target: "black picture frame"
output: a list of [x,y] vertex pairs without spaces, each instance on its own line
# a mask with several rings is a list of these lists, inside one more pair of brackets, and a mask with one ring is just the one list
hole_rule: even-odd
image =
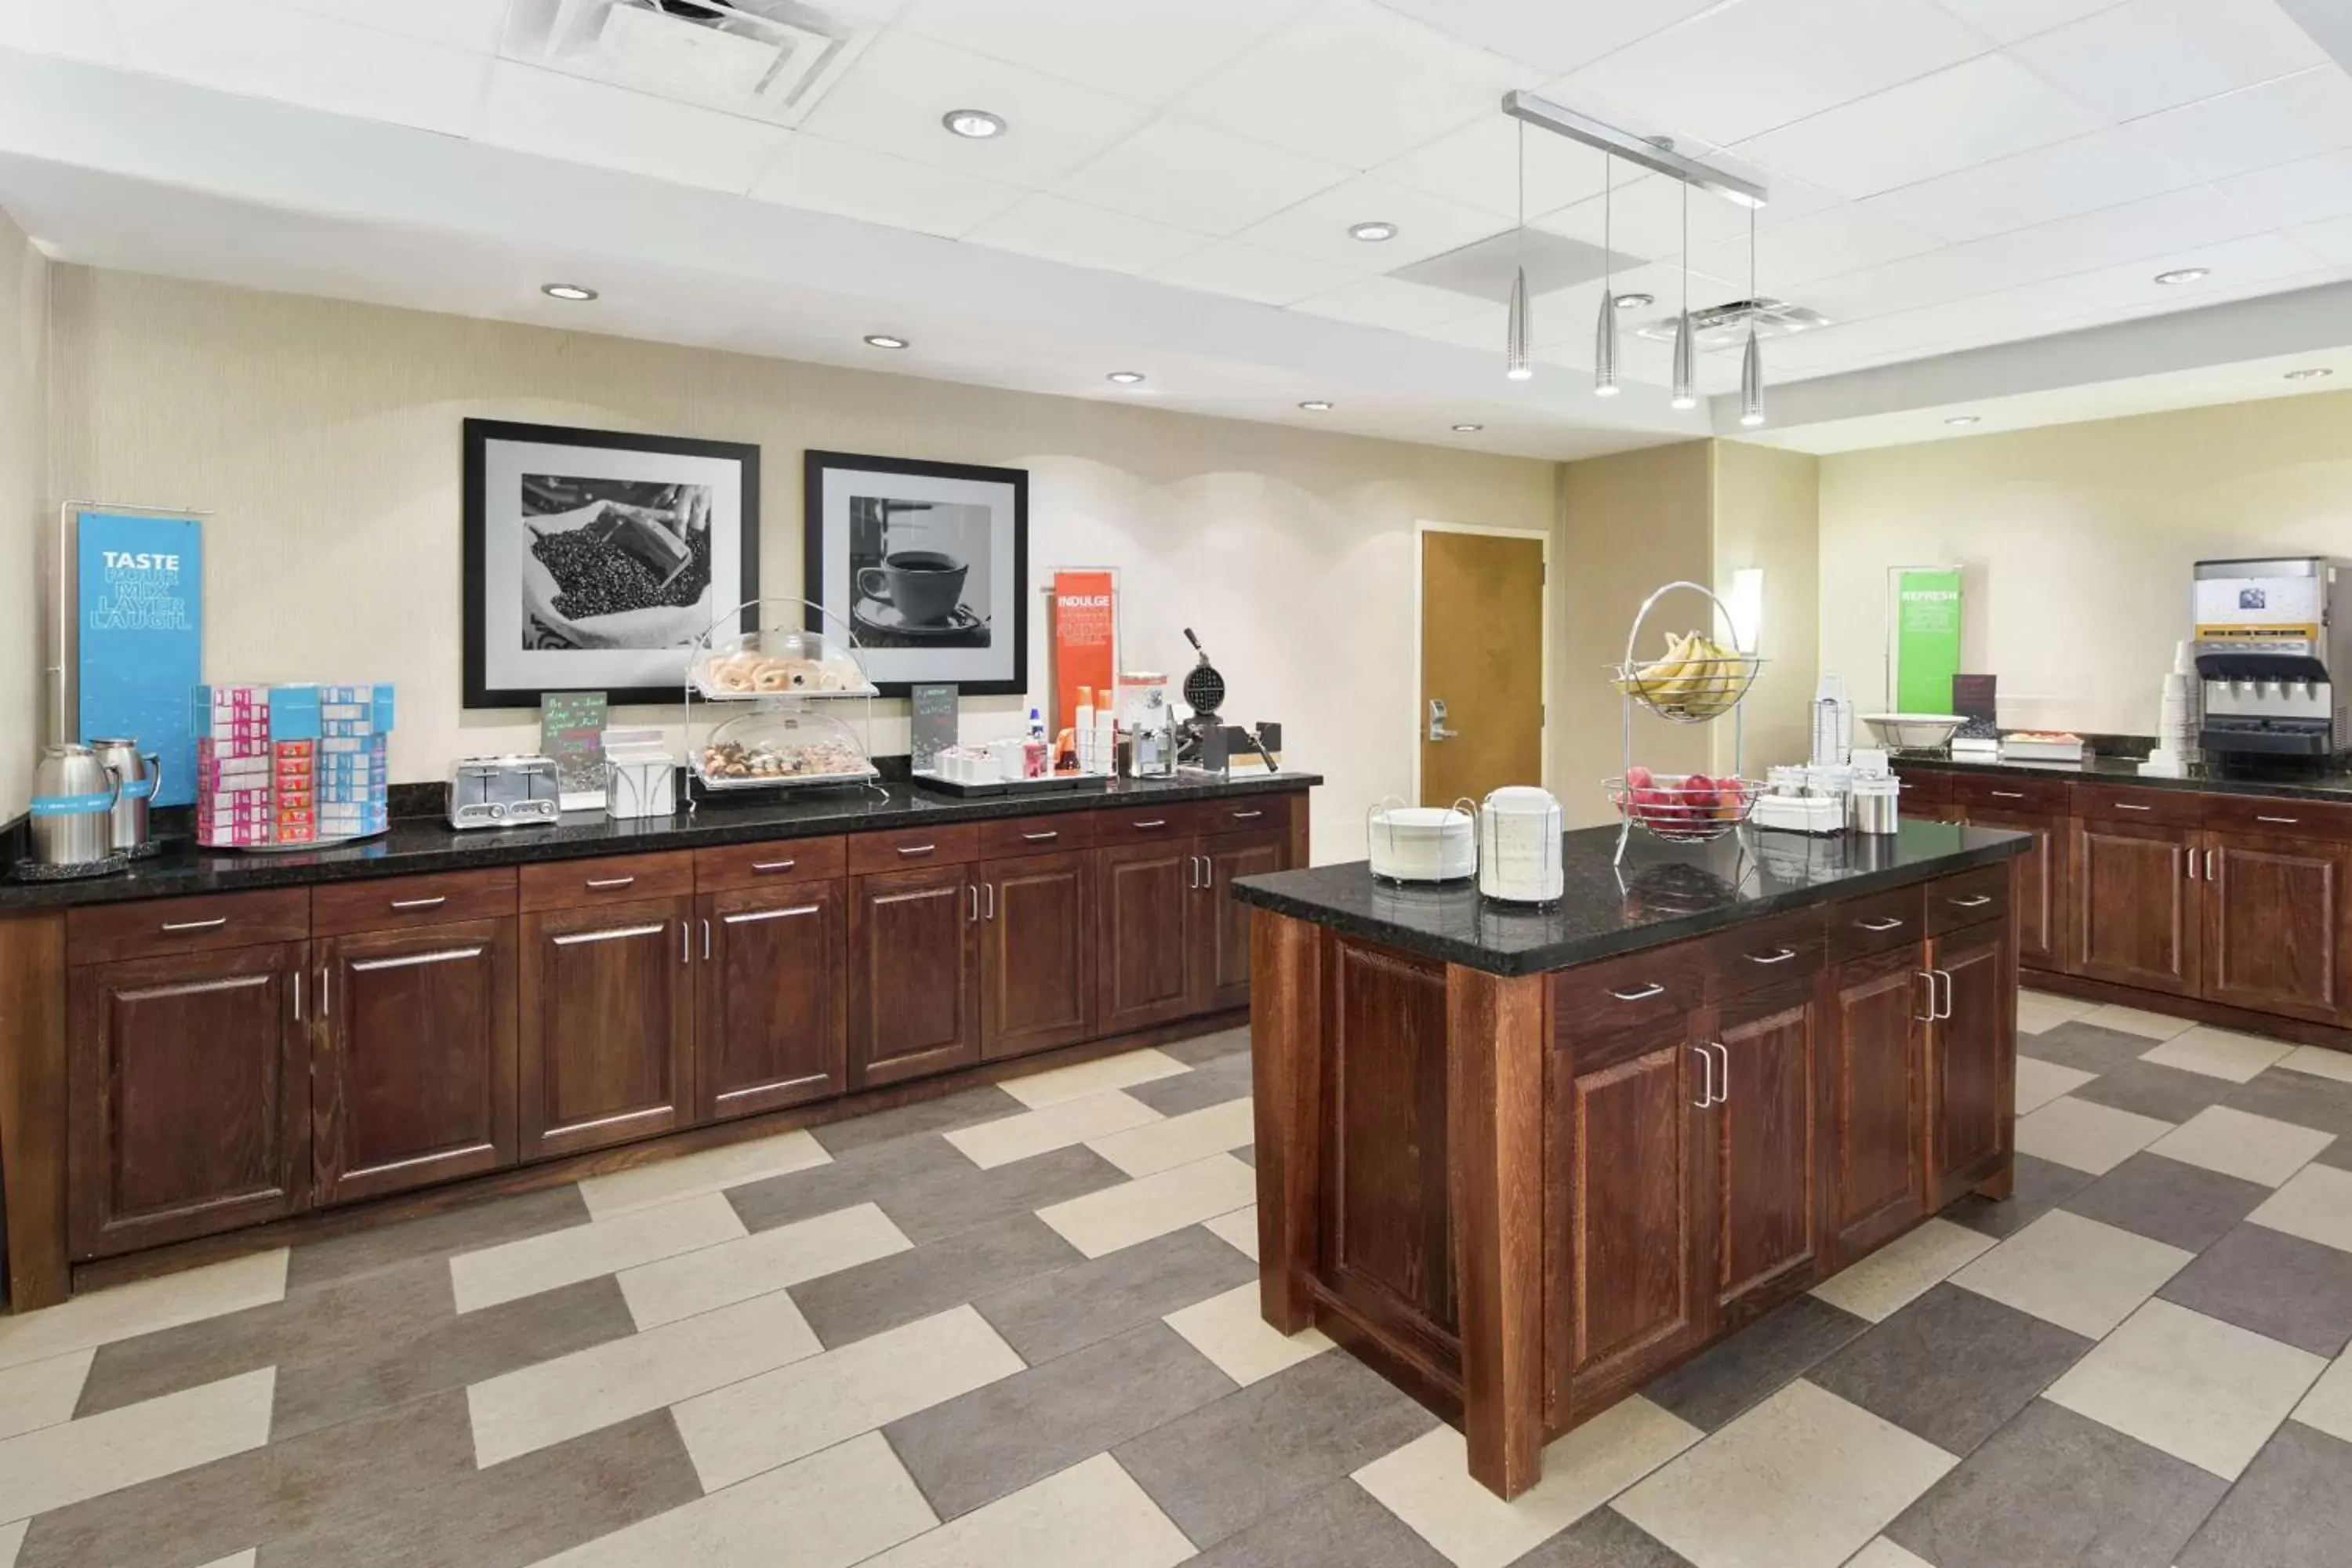
[[[708,548],[710,575],[700,630],[726,606],[749,603],[759,596],[761,447],[751,444],[468,417],[463,421],[463,515],[464,709],[470,710],[537,708],[548,689],[602,689],[612,705],[672,703],[681,700],[688,647],[676,644],[675,674],[668,672],[672,645],[579,648],[560,646],[491,649],[492,636],[529,621],[530,611],[491,604],[494,580],[512,584],[506,562],[492,563],[494,522],[490,489],[499,446],[568,448],[582,454],[583,468],[613,468],[615,455],[649,458],[644,477],[599,482],[660,484],[660,458],[677,458],[702,465],[694,476],[714,479]],[[548,667],[528,680],[517,680],[512,666],[526,661]],[[745,632],[758,630],[756,606],[742,617]],[[661,679],[649,679],[641,667],[660,668]],[[495,522],[502,529],[512,524],[501,509]],[[611,679],[619,665],[632,673]]]
[[[908,697],[917,684],[954,684],[964,695],[1021,695],[1028,691],[1028,470],[809,448],[803,461],[803,597],[833,616],[848,624],[877,688],[885,696]],[[862,618],[875,604],[859,590],[858,549],[871,552],[875,545],[854,546],[849,533],[872,522],[851,521],[828,506],[833,481],[853,474],[916,479],[937,496],[953,497],[957,486],[971,487],[969,496],[955,502],[963,510],[986,506],[992,566],[1009,561],[1009,570],[992,570],[987,578],[988,616],[980,618],[964,597],[956,599],[953,616],[966,616],[985,640],[974,646],[971,636],[932,626],[901,637]]]

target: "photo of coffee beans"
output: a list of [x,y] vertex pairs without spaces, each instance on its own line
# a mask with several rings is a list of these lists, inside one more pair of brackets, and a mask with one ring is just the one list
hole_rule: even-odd
[[589,537],[586,530],[538,536],[531,544],[532,552],[547,568],[561,591],[552,606],[560,615],[573,620],[651,607],[685,607],[698,603],[709,584],[710,572],[709,530],[696,531],[689,540],[693,559],[666,587],[653,567],[612,542]]

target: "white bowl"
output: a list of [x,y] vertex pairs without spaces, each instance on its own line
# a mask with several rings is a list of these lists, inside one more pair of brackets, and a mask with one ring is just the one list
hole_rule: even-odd
[[1888,747],[1898,749],[1931,749],[1947,744],[1958,729],[1969,721],[1958,715],[1895,713],[1861,716]]
[[1372,874],[1394,880],[1418,882],[1455,880],[1475,875],[1476,855],[1473,819],[1469,812],[1451,808],[1399,806],[1374,810],[1368,822],[1369,856]]

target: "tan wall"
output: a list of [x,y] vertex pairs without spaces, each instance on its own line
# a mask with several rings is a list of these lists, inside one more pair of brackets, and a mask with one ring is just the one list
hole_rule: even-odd
[[1821,664],[1847,675],[1859,708],[1875,710],[1885,696],[1885,574],[1890,565],[1964,563],[1964,665],[1999,676],[2001,721],[2008,726],[2151,734],[2157,723],[2160,679],[2190,626],[2190,569],[2196,559],[2274,552],[2352,554],[2352,394],[2324,394],[1828,456],[1821,459]]
[[45,458],[47,386],[44,333],[49,267],[5,212],[0,212],[0,823],[21,814],[29,799],[31,776],[47,721],[41,689],[44,666],[42,570],[48,493]]
[[[1716,466],[1712,578],[1716,591],[1729,600],[1736,570],[1762,568],[1764,597],[1759,651],[1765,660],[1744,710],[1744,755],[1737,764],[1745,776],[1760,780],[1770,764],[1807,761],[1811,748],[1810,706],[1816,686],[1820,595],[1819,458],[1735,441],[1713,443]],[[1734,731],[1720,721],[1712,728],[1717,771],[1733,769]]]
[[[51,470],[58,493],[207,507],[206,669],[218,679],[331,678],[396,681],[402,708],[391,755],[395,780],[439,780],[455,755],[537,748],[537,713],[461,711],[459,420],[481,416],[755,441],[764,447],[762,590],[796,593],[801,572],[799,453],[810,447],[1024,467],[1032,471],[1032,575],[1059,564],[1109,564],[1121,570],[1126,661],[1179,671],[1190,661],[1179,628],[1197,627],[1230,681],[1232,718],[1284,721],[1288,758],[1331,779],[1317,798],[1318,858],[1360,857],[1362,810],[1382,794],[1410,789],[1413,523],[1419,520],[1544,529],[1554,516],[1555,465],[764,359],[60,266],[52,274],[56,366]],[[976,699],[965,705],[967,734],[1009,733],[1026,706],[1018,699]],[[1045,616],[1033,615],[1032,681],[1043,693]],[[906,731],[895,703],[875,747],[903,752]]]

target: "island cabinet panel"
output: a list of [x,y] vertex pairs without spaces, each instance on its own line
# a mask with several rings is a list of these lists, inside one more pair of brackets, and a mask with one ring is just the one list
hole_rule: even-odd
[[1280,871],[1286,864],[1286,828],[1212,835],[1200,840],[1202,871],[1195,897],[1192,946],[1195,1012],[1216,1012],[1247,1005],[1250,989],[1250,910],[1230,895],[1234,879]]
[[980,888],[962,864],[948,864],[854,878],[849,924],[849,1070],[852,1089],[885,1084],[974,1064],[982,1058]]
[[2329,1024],[2352,1022],[2352,986],[2345,972],[2352,961],[2352,842],[2284,838],[2208,831],[2202,856],[2203,997],[2209,1001]]
[[681,897],[554,910],[523,916],[520,984],[520,1120],[521,1157],[528,1160],[597,1149],[683,1128],[691,1120],[694,1002],[689,940],[692,900]]
[[329,937],[318,943],[310,1079],[316,1196],[320,1205],[354,1201],[503,1168],[518,1159],[515,920],[508,917]]
[[1105,1034],[1123,1033],[1181,1017],[1192,1010],[1193,973],[1197,967],[1190,934],[1199,864],[1192,838],[1181,837],[1129,843],[1115,838],[1097,852],[1101,924],[1098,1026]]
[[1809,977],[1748,994],[1722,1006],[1710,1047],[1717,1064],[1707,1138],[1714,1329],[1725,1331],[1812,1279],[1820,1250],[1814,1184],[1817,1169],[1814,1082],[1819,1018],[1812,983]]
[[980,940],[982,946],[982,1056],[993,1061],[1091,1037],[1094,1016],[1093,959],[1094,950],[1092,858],[1083,850],[1031,856],[985,863],[975,873],[983,877]]
[[1926,1013],[1929,985],[1924,948],[1916,940],[1904,946],[1849,962],[1834,971],[1822,1045],[1823,1148],[1828,1219],[1837,1261],[1857,1258],[1898,1233],[1927,1212],[1929,1205]]
[[837,1095],[846,1090],[846,884],[839,879],[782,882],[703,895],[698,901],[699,966],[694,1083],[698,1121],[708,1122],[750,1115]]
[[2018,861],[2017,898],[2011,916],[2016,927],[2021,963],[2029,968],[2056,971],[2065,962],[2066,861],[2071,841],[2071,824],[2063,816],[2021,812],[1969,810],[1966,821],[1975,826],[2033,833],[2034,847]]
[[77,966],[69,979],[68,1240],[74,1258],[100,1258],[280,1218],[309,1206],[310,1192],[310,1062],[300,993],[307,966],[307,943],[274,943]]
[[2083,818],[2074,824],[2072,849],[2071,972],[2084,976],[2172,994],[2192,995],[2199,990],[2200,925],[2196,907],[2200,851],[2195,830],[2162,825]]
[[1935,1207],[1948,1204],[2005,1167],[2012,1137],[2013,1111],[2012,1063],[2016,989],[2014,971],[2005,951],[2006,925],[1991,923],[1939,937],[1932,943],[1928,962],[1941,994],[1928,1027],[1934,1106],[1931,1121]]

